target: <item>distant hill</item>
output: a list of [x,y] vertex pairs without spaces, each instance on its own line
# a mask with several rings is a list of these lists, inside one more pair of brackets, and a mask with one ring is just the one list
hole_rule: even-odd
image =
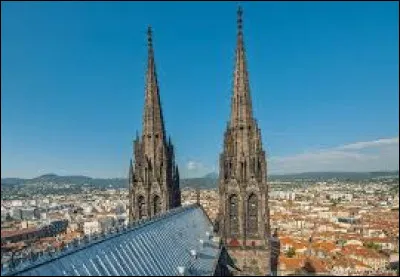
[[209,173],[202,177],[202,178],[213,179],[217,179],[218,177],[218,173],[216,172],[212,172],[210,173]]
[[384,171],[380,172],[308,172],[295,174],[275,175],[271,175],[267,177],[271,180],[289,180],[302,179],[325,180],[329,179],[348,180],[359,180],[375,178],[382,177],[395,176],[399,176],[399,171]]
[[[32,179],[10,178],[2,178],[1,183],[2,187],[11,186],[16,186],[20,185],[25,186],[30,186],[39,183],[68,184],[80,186],[86,186],[104,188],[108,187],[119,188],[127,188],[128,182],[126,178],[112,178],[108,179],[100,178],[93,178],[85,176],[61,176],[54,174],[46,174]],[[326,180],[330,179],[347,180],[359,180],[392,176],[398,176],[399,172],[397,171],[392,171],[390,172],[312,172],[295,174],[279,175],[272,175],[268,176],[268,180]],[[216,188],[217,186],[218,173],[212,172],[200,178],[196,178],[180,179],[180,188],[196,188],[207,189]]]
[[16,185],[24,182],[25,180],[26,179],[16,178],[2,178],[1,180],[1,184],[4,185]]
[[180,188],[192,188],[197,189],[195,188],[204,189],[212,189],[217,187],[217,180],[215,177],[214,179],[210,178],[192,178],[188,179],[181,179],[180,182]]
[[[124,178],[115,178],[111,179],[99,178],[93,178],[85,176],[61,176],[54,174],[46,174],[41,176],[30,179],[14,178],[2,178],[1,183],[2,187],[11,186],[29,186],[40,183],[44,184],[48,183],[57,184],[69,184],[74,185],[104,188],[106,187],[121,188],[127,188],[128,184],[128,180]],[[199,178],[181,179],[180,182],[180,187],[183,188],[189,187],[194,188],[200,188],[204,189],[211,188],[216,188],[217,179],[218,175],[215,173],[210,173],[203,177]]]
[[28,183],[46,182],[50,182],[57,183],[66,182],[74,184],[79,184],[90,183],[93,179],[89,177],[83,176],[59,176],[55,174],[47,174],[31,179],[29,179]]
[[96,186],[101,187],[105,187],[109,186],[118,188],[127,187],[127,179],[123,178],[112,178],[108,179],[100,178],[93,178],[85,176],[61,176],[54,174],[46,174],[41,176],[30,179],[12,178],[1,178],[1,186],[18,185],[23,185],[28,186],[33,184],[42,183],[64,184],[79,185]]

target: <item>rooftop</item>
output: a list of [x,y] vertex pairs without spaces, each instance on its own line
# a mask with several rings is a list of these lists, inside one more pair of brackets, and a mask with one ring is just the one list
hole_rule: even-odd
[[179,275],[178,267],[184,267],[187,275],[207,276],[213,275],[221,252],[219,240],[212,238],[213,234],[212,224],[202,208],[195,204],[177,208],[147,220],[143,220],[108,234],[93,238],[84,243],[72,245],[62,251],[51,254],[47,254],[36,259],[29,259],[11,268],[2,269],[1,276],[64,276],[91,275],[170,276]]

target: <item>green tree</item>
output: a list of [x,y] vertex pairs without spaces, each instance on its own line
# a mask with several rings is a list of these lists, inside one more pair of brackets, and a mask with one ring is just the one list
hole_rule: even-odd
[[290,258],[294,257],[296,253],[294,248],[292,247],[290,247],[286,253],[286,255],[289,259]]
[[376,244],[373,242],[369,242],[365,244],[365,247],[370,248],[368,249],[381,250],[381,246],[382,245]]

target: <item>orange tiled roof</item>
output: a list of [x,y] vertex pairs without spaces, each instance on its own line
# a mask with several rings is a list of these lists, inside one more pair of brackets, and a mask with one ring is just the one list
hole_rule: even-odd
[[280,237],[279,240],[282,246],[283,245],[293,245],[294,241],[292,238],[288,237]]
[[345,268],[350,268],[354,269],[355,268],[359,269],[362,268],[368,269],[371,268],[367,265],[366,265],[360,261],[346,256],[341,255],[337,255],[330,259],[332,266],[339,266]]
[[21,242],[11,243],[9,243],[2,245],[2,248],[7,249],[14,249],[19,250],[25,247],[26,245],[26,243],[22,241]]
[[297,269],[301,269],[303,267],[305,259],[303,258],[288,258],[282,255],[279,256],[279,261],[278,263],[280,267],[284,268],[284,270],[293,271]]
[[335,244],[331,242],[326,242],[320,241],[322,242],[317,242],[312,244],[312,248],[314,249],[321,250],[325,252],[330,252],[336,249],[337,248],[336,244]]
[[371,258],[380,259],[384,258],[382,255],[372,250],[368,249],[364,247],[356,246],[352,245],[348,245],[344,247],[343,248],[341,252],[346,255],[350,255],[362,257],[367,258]]
[[394,241],[387,237],[373,237],[371,238],[363,238],[363,242],[368,243],[368,242],[381,243],[391,243]]
[[1,230],[1,238],[7,238],[19,235],[26,234],[40,230],[35,227],[30,227],[32,228],[28,228],[16,230]]

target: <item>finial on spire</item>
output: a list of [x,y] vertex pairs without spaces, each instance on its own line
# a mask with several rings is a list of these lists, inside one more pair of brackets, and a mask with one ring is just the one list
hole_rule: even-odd
[[243,23],[242,17],[243,13],[242,7],[240,6],[239,5],[237,13],[237,17],[238,31],[240,32],[242,31]]
[[151,47],[152,47],[152,30],[150,25],[149,24],[147,33],[148,41],[148,46]]

